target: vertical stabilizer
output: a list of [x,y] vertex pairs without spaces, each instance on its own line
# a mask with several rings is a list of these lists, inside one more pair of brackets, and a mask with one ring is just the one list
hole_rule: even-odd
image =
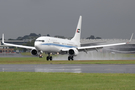
[[80,46],[80,42],[81,34],[81,28],[82,20],[82,16],[80,16],[77,27],[75,33],[74,37],[71,39],[73,41],[79,45],[77,46]]

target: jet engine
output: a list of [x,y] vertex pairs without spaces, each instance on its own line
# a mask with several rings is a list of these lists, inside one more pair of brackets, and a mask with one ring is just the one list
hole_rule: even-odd
[[73,56],[78,54],[79,53],[77,49],[75,48],[69,50],[69,55],[72,55]]
[[32,49],[34,50],[31,50],[31,54],[35,56],[38,56],[38,51],[36,49]]

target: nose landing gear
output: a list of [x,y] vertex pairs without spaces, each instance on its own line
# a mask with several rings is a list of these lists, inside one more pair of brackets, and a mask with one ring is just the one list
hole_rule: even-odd
[[41,55],[40,53],[39,58],[43,58],[42,53]]
[[52,61],[52,55],[51,57],[49,52],[48,55],[46,58],[47,61],[50,61],[48,60]]

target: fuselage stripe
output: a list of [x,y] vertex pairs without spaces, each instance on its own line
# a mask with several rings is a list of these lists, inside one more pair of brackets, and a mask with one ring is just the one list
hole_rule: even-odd
[[63,45],[59,44],[50,43],[46,43],[44,44],[40,44],[43,45],[49,45],[62,47],[71,48],[76,48],[76,46]]

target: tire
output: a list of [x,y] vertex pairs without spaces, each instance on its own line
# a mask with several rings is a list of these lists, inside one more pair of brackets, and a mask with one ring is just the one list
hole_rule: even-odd
[[68,58],[69,62],[71,58],[69,55]]
[[47,55],[46,60],[49,61],[49,56],[48,57]]
[[50,56],[50,61],[52,61],[52,56]]
[[72,55],[71,58],[72,62],[74,60]]

